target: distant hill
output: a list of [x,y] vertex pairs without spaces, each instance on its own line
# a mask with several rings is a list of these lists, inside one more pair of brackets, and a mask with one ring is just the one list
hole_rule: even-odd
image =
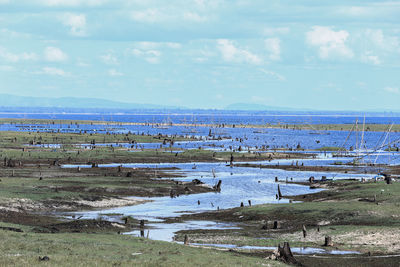
[[61,108],[93,108],[116,109],[175,109],[179,107],[171,106],[165,106],[149,104],[129,103],[113,101],[104,99],[92,98],[86,98],[64,97],[59,98],[41,97],[36,97],[18,96],[6,94],[0,94],[0,107],[24,107]]
[[287,111],[300,110],[298,109],[290,108],[286,107],[282,107],[270,106],[261,104],[243,103],[233,103],[235,104],[231,104],[225,107],[226,110],[234,110],[253,111]]

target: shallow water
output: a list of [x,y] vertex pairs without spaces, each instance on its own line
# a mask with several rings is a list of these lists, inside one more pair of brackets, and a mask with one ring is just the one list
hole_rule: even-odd
[[[332,250],[318,248],[306,247],[291,247],[291,251],[294,253],[299,254],[329,254],[336,255],[357,254],[361,254],[360,252],[354,251]],[[249,250],[274,250],[278,249],[276,247],[258,246],[239,246],[231,244],[210,244],[194,243],[190,243],[191,245],[198,246],[202,246],[213,247],[230,249]]]
[[[345,174],[318,172],[303,172],[268,169],[237,167],[231,168],[224,163],[212,163],[196,162],[196,163],[158,164],[103,164],[98,167],[113,167],[121,165],[128,168],[136,168],[141,167],[158,168],[176,167],[180,169],[172,171],[187,175],[183,178],[178,178],[174,180],[187,181],[198,179],[209,185],[214,185],[218,179],[222,181],[220,194],[215,192],[187,195],[182,195],[176,198],[164,197],[144,198],[152,201],[140,205],[114,208],[98,211],[79,212],[73,213],[84,218],[97,218],[106,214],[121,214],[139,219],[147,219],[145,235],[149,234],[149,238],[164,241],[172,241],[175,233],[182,230],[207,229],[236,229],[237,225],[230,223],[220,223],[209,221],[190,221],[171,224],[163,223],[163,219],[170,217],[176,217],[184,214],[236,207],[240,206],[241,201],[248,207],[248,200],[251,200],[252,205],[268,203],[288,203],[287,199],[277,200],[276,196],[278,183],[275,182],[275,176],[282,180],[305,181],[311,176],[318,178],[324,175],[328,178],[340,179],[355,178],[359,179],[363,177],[372,178],[373,175]],[[283,195],[293,195],[310,193],[320,191],[320,189],[311,189],[305,186],[281,182],[279,184]],[[304,254],[308,253],[353,254],[357,252],[333,251],[326,251],[321,249],[305,248],[294,248],[293,252]],[[261,247],[243,246],[236,249],[260,249],[271,250],[276,248],[268,247]],[[229,245],[209,244],[207,246],[225,247],[229,248]],[[126,234],[139,235],[139,231],[135,230]],[[65,168],[76,168],[78,165],[64,165]],[[82,167],[91,167],[87,165],[79,165]],[[217,177],[214,179],[212,169]],[[195,164],[196,169],[191,169]],[[116,220],[111,217],[107,219]],[[259,162],[263,164],[268,162]]]
[[[183,230],[189,230],[204,229],[213,230],[236,229],[241,229],[232,223],[225,223],[209,221],[186,221],[182,223],[174,223],[168,224],[160,223],[146,224],[145,237],[148,233],[150,239],[170,242],[173,241],[176,232]],[[140,236],[140,230],[130,231],[123,234],[131,235]]]
[[[237,167],[231,168],[224,163],[211,163],[197,162],[197,163],[157,164],[100,164],[99,167],[114,167],[122,165],[123,167],[130,168],[146,167],[153,168],[162,168],[175,167],[181,169],[172,171],[187,175],[183,178],[177,178],[174,180],[185,181],[191,181],[194,179],[198,179],[207,184],[213,186],[218,180],[222,180],[221,193],[212,192],[200,194],[182,195],[176,198],[164,197],[146,198],[153,201],[138,206],[117,208],[101,211],[104,213],[121,213],[137,218],[151,220],[155,218],[178,216],[183,212],[198,212],[228,208],[239,207],[242,201],[247,206],[250,199],[253,205],[267,203],[287,203],[287,199],[276,200],[276,197],[278,184],[274,182],[277,176],[279,180],[300,181],[306,181],[311,175],[318,179],[325,175],[328,179],[363,178],[372,178],[374,175],[345,174],[314,172],[288,171],[276,169],[266,169],[242,167]],[[281,182],[280,187],[283,195],[292,195],[318,192],[318,189],[311,189],[307,186]],[[89,165],[64,165],[65,168],[90,167]],[[97,217],[99,212],[94,211],[85,214],[84,216]],[[217,177],[213,178],[212,169]],[[196,169],[192,169],[194,164],[196,165]]]

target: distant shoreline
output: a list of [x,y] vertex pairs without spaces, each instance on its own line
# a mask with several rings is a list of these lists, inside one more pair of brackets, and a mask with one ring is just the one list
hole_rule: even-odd
[[[239,124],[211,123],[207,124],[203,123],[159,123],[137,122],[100,121],[92,120],[80,120],[58,119],[34,119],[12,118],[0,118],[0,124],[8,123],[13,124],[17,123],[22,124],[81,124],[102,125],[127,126],[132,125],[142,126],[161,127],[166,128],[175,126],[176,127],[199,127],[214,128],[239,128],[262,129],[275,129],[298,130],[307,130],[311,131],[310,134],[323,134],[327,131],[351,131],[355,123],[343,124],[289,124],[283,123],[269,124]],[[387,130],[389,124],[365,124],[365,132],[383,132]],[[394,124],[392,128],[391,132],[400,132],[400,124]],[[360,122],[359,126],[362,130],[362,125]]]

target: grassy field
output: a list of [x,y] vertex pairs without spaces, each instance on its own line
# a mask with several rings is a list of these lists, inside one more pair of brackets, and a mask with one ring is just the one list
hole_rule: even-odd
[[[164,179],[160,180],[155,178],[170,178],[183,175],[174,169],[120,168],[82,168],[64,169],[59,165],[76,163],[89,164],[134,162],[139,163],[182,162],[208,162],[217,161],[229,163],[232,155],[236,164],[245,161],[310,157],[304,154],[215,152],[202,149],[187,150],[177,154],[171,142],[193,139],[182,137],[176,137],[116,134],[0,132],[0,233],[1,265],[33,266],[38,265],[83,266],[91,265],[104,266],[130,266],[134,265],[151,266],[199,265],[240,266],[281,265],[277,262],[263,259],[271,253],[265,252],[237,252],[195,248],[117,234],[118,231],[128,231],[138,225],[113,225],[100,219],[93,221],[73,219],[65,223],[54,217],[35,213],[59,210],[92,209],[95,202],[113,200],[129,196],[168,196],[173,191],[178,194],[209,192],[213,189]],[[315,194],[292,197],[294,203],[286,204],[261,205],[199,214],[185,215],[181,218],[172,218],[170,222],[191,219],[229,221],[237,222],[241,229],[183,231],[178,234],[178,239],[182,240],[184,234],[189,234],[191,242],[265,246],[275,247],[288,240],[293,248],[306,246],[322,248],[325,236],[331,236],[337,250],[354,250],[375,255],[400,252],[400,182],[395,182],[390,186],[382,182],[336,181],[323,185],[329,189]],[[73,145],[89,143],[128,143],[163,142],[167,139],[167,143],[163,148],[149,149],[98,146],[92,149],[85,149]],[[346,260],[339,257],[325,261],[302,256],[301,262],[308,266],[346,266]],[[63,144],[58,148],[48,148],[26,145],[26,144]],[[394,257],[381,260],[388,266],[397,261]],[[361,266],[372,262],[363,262],[360,256],[354,266]],[[39,256],[49,256],[49,261],[38,261]],[[307,229],[307,238],[302,237],[303,224]],[[271,229],[275,220],[281,224],[277,229]],[[391,168],[391,173],[398,174],[398,168]],[[19,228],[24,232],[14,232],[13,228]],[[330,151],[336,148],[323,148]]]
[[164,139],[169,144],[170,142],[183,141],[193,141],[198,139],[180,136],[145,135],[127,134],[117,134],[95,133],[68,133],[46,132],[37,132],[15,131],[0,131],[0,146],[5,147],[11,146],[12,147],[28,144],[60,144],[64,145],[73,144],[83,144],[114,143],[131,143],[132,145],[136,143],[163,143]]
[[[22,229],[23,233],[0,230],[1,248],[0,266],[125,266],[258,266],[262,265],[273,266],[284,266],[276,261],[269,261],[259,257],[253,257],[240,254],[208,249],[195,248],[166,242],[161,242],[114,233],[66,233],[46,234],[34,233],[29,227],[11,224],[0,223],[0,227],[14,227]],[[39,257],[48,256],[49,261],[39,261]]]

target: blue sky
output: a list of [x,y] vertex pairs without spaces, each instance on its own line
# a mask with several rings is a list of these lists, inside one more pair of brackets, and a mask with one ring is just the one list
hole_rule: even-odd
[[57,97],[70,96],[93,97],[128,102],[158,104],[199,108],[222,108],[230,104],[239,102],[298,108],[334,110],[368,110],[373,109],[400,110],[400,1],[328,1],[294,0],[290,1],[226,0],[173,0],[167,1],[145,0],[0,0],[0,93],[10,93],[15,95]]

